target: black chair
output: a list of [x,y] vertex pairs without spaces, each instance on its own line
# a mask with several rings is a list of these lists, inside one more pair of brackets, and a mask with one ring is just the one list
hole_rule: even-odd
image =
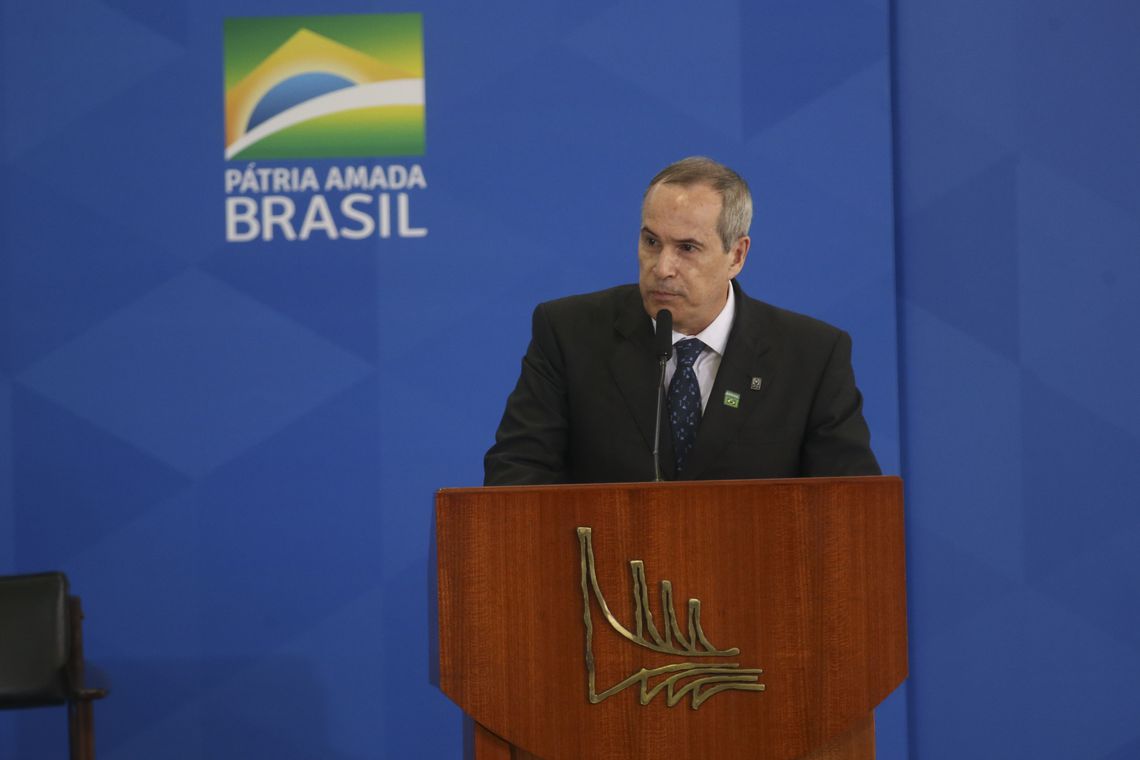
[[68,711],[70,758],[74,760],[94,760],[93,701],[107,695],[107,689],[89,688],[85,685],[82,634],[83,615],[79,598],[69,595],[68,579],[63,573],[54,572],[29,575],[0,576],[0,709],[15,709],[67,705]]

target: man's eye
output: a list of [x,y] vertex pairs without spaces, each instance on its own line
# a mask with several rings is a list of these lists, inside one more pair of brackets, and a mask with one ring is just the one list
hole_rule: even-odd
[[697,250],[697,249],[693,244],[684,243],[679,246],[680,250],[687,252],[693,252]]
[[658,243],[657,239],[651,236],[645,236],[644,241],[646,245],[652,247],[656,247]]

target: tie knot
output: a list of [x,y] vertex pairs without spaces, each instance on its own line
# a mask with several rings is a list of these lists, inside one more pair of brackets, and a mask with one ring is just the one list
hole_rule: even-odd
[[683,368],[692,367],[694,363],[705,347],[703,343],[698,339],[694,338],[679,341],[675,346],[678,364],[678,368]]

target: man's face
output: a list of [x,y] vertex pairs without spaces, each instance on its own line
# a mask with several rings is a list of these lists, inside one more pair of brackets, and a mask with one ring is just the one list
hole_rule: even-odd
[[726,252],[717,231],[717,223],[722,203],[719,194],[709,185],[658,184],[652,187],[643,203],[642,222],[638,251],[640,291],[645,309],[653,318],[662,307],[671,311],[676,331],[689,335],[697,334],[713,321],[726,303],[729,283],[742,269],[750,243],[749,237],[742,237]]

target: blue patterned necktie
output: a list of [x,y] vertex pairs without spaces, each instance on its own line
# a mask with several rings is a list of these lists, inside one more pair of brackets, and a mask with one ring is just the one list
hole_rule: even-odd
[[677,476],[681,474],[686,456],[694,444],[701,415],[701,392],[693,366],[705,346],[699,339],[691,338],[679,342],[674,346],[677,358],[677,366],[668,390],[668,401]]

